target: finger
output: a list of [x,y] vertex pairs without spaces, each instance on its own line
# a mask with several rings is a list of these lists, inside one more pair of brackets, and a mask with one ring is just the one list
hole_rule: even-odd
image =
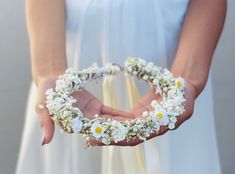
[[127,140],[129,141],[125,140],[121,141],[116,143],[115,142],[111,142],[111,144],[109,145],[114,146],[135,146],[145,141],[138,139],[140,138],[133,138],[131,139]]
[[41,129],[42,127],[43,135],[42,145],[45,144],[47,144],[52,140],[54,132],[54,123],[49,114],[48,110],[46,109],[41,110],[37,109],[36,110],[36,111],[38,115],[40,123]]
[[187,113],[186,113],[184,114],[183,114],[177,117],[177,122],[175,124],[175,128],[171,130],[175,130],[176,129],[183,123],[191,117],[192,116]]
[[54,132],[54,121],[52,120],[48,110],[46,107],[44,109],[40,109],[38,106],[44,102],[46,98],[45,95],[45,89],[42,90],[38,92],[38,97],[36,103],[35,110],[39,118],[40,124],[41,127],[43,132],[42,145],[50,143],[51,139],[52,140]]
[[43,134],[44,138],[42,143],[43,145],[46,144],[50,143],[53,137],[54,133],[54,124],[53,120],[46,115],[43,116],[42,114],[43,119],[42,117],[42,124]]
[[134,117],[137,117],[139,118],[143,116],[143,112],[148,111],[146,112],[151,112],[153,110],[151,106],[149,105],[144,105],[143,103],[139,102],[137,107],[136,105],[135,108],[132,109],[132,113],[136,116]]
[[[124,140],[116,143],[112,141],[108,146],[135,146],[145,141],[139,139],[139,138],[135,137],[137,138],[133,138],[128,141]],[[167,126],[161,126],[159,131],[153,133],[152,132],[148,138],[147,136],[147,140],[151,139],[157,136],[160,136],[166,133],[169,129]],[[95,140],[91,140],[90,143],[91,146],[107,146],[107,145],[101,142]]]
[[43,104],[44,103],[46,99],[46,95],[45,94],[46,90],[51,89],[51,88],[55,90],[56,83],[55,82],[58,77],[54,76],[55,77],[49,78],[49,77],[43,80],[41,80],[37,87],[38,88],[37,95],[35,110],[39,118],[40,124],[41,128],[42,126],[43,134],[42,146],[44,144],[48,144],[51,140],[53,136],[54,132],[54,121],[52,120],[48,110],[46,107],[44,109],[40,109],[38,106],[39,104]]
[[160,136],[166,133],[169,129],[167,126],[161,126],[159,130],[160,131],[157,131],[153,133],[152,132],[148,138],[147,136],[147,140],[151,139],[157,136]]
[[130,139],[129,141],[124,140],[116,143],[113,141],[108,145],[105,144],[101,142],[94,140],[90,140],[89,143],[91,146],[135,146],[143,142],[144,142],[144,141],[137,138],[132,138],[134,139]]
[[107,119],[110,119],[120,121],[129,121],[133,119],[135,119],[130,117],[116,116],[114,117],[110,115],[101,115],[99,116],[103,117]]
[[108,115],[116,117],[118,116],[125,117],[135,118],[134,114],[132,113],[123,111],[116,109],[110,107],[105,105],[102,105],[101,110],[101,114],[104,115]]
[[173,130],[177,129],[181,124],[187,120],[189,120],[191,117],[193,113],[194,107],[194,100],[190,94],[189,95],[187,89],[186,92],[186,98],[185,109],[184,113],[180,115],[177,117],[177,121],[175,125],[175,128]]
[[167,126],[161,126],[159,131],[157,132],[156,136],[160,136],[166,133],[169,129]]
[[101,142],[94,140],[90,140],[86,143],[89,144],[91,146],[105,146],[105,144]]

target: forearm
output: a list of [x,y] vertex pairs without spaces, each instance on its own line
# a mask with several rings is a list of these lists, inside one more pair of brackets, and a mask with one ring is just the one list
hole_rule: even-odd
[[67,66],[66,56],[65,39],[65,13],[64,0],[26,0],[26,16],[27,26],[30,44],[32,76],[37,86],[43,79],[52,77],[59,74],[63,73]]
[[223,27],[226,14],[226,0],[191,0],[185,18],[181,33],[177,51],[175,59],[172,66],[172,71],[175,75],[182,76],[192,84],[193,84],[196,89],[196,96],[198,96],[203,89],[206,83],[208,77],[210,66],[212,60],[213,54]]

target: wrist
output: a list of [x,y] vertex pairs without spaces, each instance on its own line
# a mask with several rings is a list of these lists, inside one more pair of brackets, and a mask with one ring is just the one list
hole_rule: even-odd
[[173,72],[174,76],[179,76],[185,79],[185,80],[189,85],[195,89],[195,97],[197,98],[200,94],[203,89],[204,89],[208,76],[204,74],[206,74],[207,73],[200,74],[196,74],[196,73],[191,71],[191,70],[188,71],[182,68],[183,69],[179,68],[174,68],[173,66],[172,70],[172,74]]
[[33,76],[33,80],[35,83],[37,87],[44,83],[48,82],[49,81],[56,81],[58,79],[59,75],[60,75],[64,74],[65,70],[61,71],[57,71],[46,75],[37,75]]

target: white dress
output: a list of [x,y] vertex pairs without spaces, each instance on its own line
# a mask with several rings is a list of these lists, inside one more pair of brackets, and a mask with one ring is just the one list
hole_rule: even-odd
[[[70,135],[61,133],[57,127],[52,143],[43,147],[41,145],[41,140],[42,132],[40,128],[38,118],[34,110],[34,105],[36,94],[36,87],[33,81],[29,92],[25,123],[19,156],[16,170],[16,174],[129,174],[221,174],[220,168],[214,123],[213,112],[213,101],[211,79],[209,75],[209,79],[205,88],[196,101],[194,113],[190,120],[186,122],[179,128],[175,131],[171,131],[161,137],[157,137],[151,140],[134,147],[97,147],[89,149],[84,149],[81,135]],[[122,64],[124,60],[127,56],[138,56],[170,69],[175,54],[179,35],[187,8],[189,0],[66,0],[67,22],[67,40],[66,45],[68,66],[80,69],[85,68],[95,62],[101,65],[107,62],[114,62]],[[126,110],[136,101],[138,91],[142,96],[149,90],[149,86],[134,79],[128,80],[121,75],[115,78],[108,77],[95,86],[88,85],[87,87],[91,92],[104,101],[105,104]]]

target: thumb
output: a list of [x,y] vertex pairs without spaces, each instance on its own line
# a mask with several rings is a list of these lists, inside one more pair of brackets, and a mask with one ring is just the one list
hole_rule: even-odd
[[45,96],[45,92],[50,86],[51,88],[50,83],[41,83],[39,86],[38,91],[38,95],[37,97],[35,109],[38,115],[43,134],[42,141],[42,145],[50,143],[53,137],[54,131],[54,121],[52,120],[48,110],[45,106],[44,109],[40,109],[39,106],[39,104],[45,103],[44,102],[46,98]]
[[116,117],[122,117],[135,118],[134,114],[129,112],[126,112],[121,110],[115,109],[111,107],[104,105],[102,105],[101,110],[101,114],[104,115],[108,115]]
[[54,122],[51,118],[47,109],[46,108],[42,110],[36,109],[36,111],[38,115],[43,134],[42,141],[42,145],[50,143],[53,137],[54,131]]
[[[42,124],[43,136],[42,145],[50,143],[53,137],[54,133],[54,123],[52,119],[50,118],[45,118],[44,120],[43,118]],[[46,115],[45,117],[47,117]]]
[[[35,107],[36,112],[37,112],[40,123],[40,125],[42,129],[42,145],[50,143],[50,142],[52,139],[54,132],[54,122],[51,118],[51,117],[47,108],[45,107],[42,109],[39,108],[39,104],[43,103],[43,102],[45,98],[43,96],[41,100],[41,98],[42,94],[38,99],[38,102],[35,103],[37,103]],[[39,102],[40,101],[42,102]]]

